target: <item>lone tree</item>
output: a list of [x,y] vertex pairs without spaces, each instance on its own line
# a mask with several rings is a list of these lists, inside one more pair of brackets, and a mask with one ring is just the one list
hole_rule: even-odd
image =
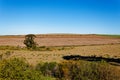
[[35,41],[34,40],[36,36],[33,34],[29,34],[25,36],[25,38],[24,43],[28,49],[35,49],[37,45]]

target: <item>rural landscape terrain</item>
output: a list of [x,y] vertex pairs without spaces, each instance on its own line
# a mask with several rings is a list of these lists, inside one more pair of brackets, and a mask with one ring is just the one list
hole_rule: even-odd
[[0,80],[120,80],[120,0],[0,0],[0,58]]
[[[35,40],[34,40],[37,44],[37,48],[35,49],[27,49],[24,43],[23,43],[25,39],[25,35],[16,35],[0,36],[0,72],[2,76],[0,76],[0,80],[47,80],[97,80],[120,80],[120,35],[107,35],[87,34],[81,34],[83,35],[77,34],[42,34],[38,35],[37,33]],[[26,76],[23,76],[22,73],[26,71],[24,71],[18,74],[14,74],[14,69],[13,69],[9,67],[17,67],[19,68],[15,70],[19,72],[21,71],[18,71],[24,69],[24,67],[21,68],[21,66],[26,66],[28,63],[30,67],[30,70],[36,70],[42,72],[39,74],[47,77],[45,78],[43,77],[37,78],[37,72],[35,76],[34,71],[32,75],[32,73],[29,73],[33,71],[29,71],[23,74],[25,75],[26,73]],[[31,74],[33,78],[30,78],[27,74]],[[18,75],[23,77],[23,78],[19,79]],[[12,71],[13,76],[10,76],[10,75]],[[28,77],[25,79],[24,78],[24,77]],[[21,62],[23,63],[25,64],[21,64]],[[11,64],[15,64],[13,65],[11,66]],[[25,60],[24,61],[24,62],[21,61]],[[9,72],[10,69],[11,72]],[[7,67],[9,68],[4,68]]]

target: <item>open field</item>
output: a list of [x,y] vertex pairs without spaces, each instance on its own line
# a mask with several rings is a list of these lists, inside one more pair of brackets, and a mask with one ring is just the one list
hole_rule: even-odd
[[[90,35],[37,35],[36,41],[39,45],[40,46],[52,46],[48,48],[50,49],[48,50],[38,51],[20,50],[5,50],[0,48],[0,54],[1,54],[6,53],[6,51],[10,51],[10,54],[8,58],[15,57],[22,57],[26,59],[30,64],[35,65],[39,62],[41,61],[46,62],[60,62],[64,60],[62,57],[68,55],[76,55],[89,56],[93,55],[107,57],[120,58],[120,38],[116,37],[115,38],[110,36],[106,36]],[[0,39],[0,45],[6,45],[15,46],[19,45],[20,46],[24,46],[23,41],[24,40],[24,36],[1,36]],[[62,46],[60,47],[51,47],[53,46]],[[3,58],[6,58],[5,54],[3,56]],[[64,46],[68,46],[69,47],[64,47]]]
[[34,50],[30,49],[28,50],[23,43],[24,39],[24,36],[0,36],[0,80],[19,80],[23,79],[23,80],[27,79],[32,80],[120,80],[120,40],[119,36],[99,35],[55,35],[51,34],[53,35],[37,35],[37,38],[34,40],[40,45]]
[[4,53],[3,57],[4,58],[18,57],[22,57],[26,59],[30,64],[35,65],[39,62],[41,61],[42,62],[60,62],[64,60],[62,57],[64,56],[75,55],[90,56],[92,55],[101,56],[108,58],[108,57],[111,58],[109,57],[114,58],[120,58],[120,44],[116,44],[112,45],[111,44],[109,45],[102,45],[86,46],[79,46],[75,47],[72,49],[55,50],[51,51],[37,51],[21,50],[13,50],[15,51],[11,50],[13,51],[10,50],[10,54],[9,57],[5,57],[8,55],[4,54],[9,50],[0,50],[0,54]]
[[[35,41],[37,42],[39,46],[64,46],[79,45],[88,45],[103,44],[118,44],[120,43],[120,39],[117,35],[117,37],[112,36],[108,36],[107,34],[107,36],[103,35],[74,35],[70,34],[72,35],[68,34],[69,35],[61,34],[62,35],[58,34],[59,35],[55,34],[50,34],[46,35],[37,35],[37,37]],[[25,40],[24,36],[0,36],[0,45],[4,45],[15,46],[19,46],[17,45],[24,47],[22,46],[26,46],[23,44],[24,38]]]

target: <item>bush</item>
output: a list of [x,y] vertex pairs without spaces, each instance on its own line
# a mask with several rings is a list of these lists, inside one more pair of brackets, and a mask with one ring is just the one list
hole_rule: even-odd
[[0,54],[0,60],[2,60],[3,56],[3,54]]
[[[42,72],[43,74],[48,76],[52,76],[60,80],[120,80],[120,75],[119,77],[120,71],[120,70],[115,67],[114,67],[110,65],[104,61],[98,62],[99,63],[94,62],[82,61],[67,61],[69,62],[58,63],[58,64],[51,62],[53,63],[46,63],[41,65],[39,64],[38,63],[37,70]],[[115,74],[116,73],[118,74]]]
[[44,77],[41,73],[42,72],[39,72],[33,69],[26,63],[25,63],[23,59],[21,59],[13,58],[15,59],[5,60],[0,61],[0,80],[52,80],[52,79],[48,77]]
[[[68,61],[60,63],[53,62],[47,63],[49,62],[43,63],[39,63],[34,70],[33,66],[32,68],[28,63],[26,63],[24,59],[23,59],[13,58],[15,59],[4,60],[0,60],[0,80],[56,80],[54,79],[61,80],[120,80],[120,69],[107,63],[104,61],[99,62],[95,62],[81,61],[83,60],[77,61]],[[53,77],[55,78],[50,78]]]
[[37,65],[36,70],[38,70],[42,72],[44,74],[42,75],[49,76],[53,76],[55,74],[53,72],[56,66],[56,64],[57,63],[53,62],[50,63],[47,62],[42,64],[41,63]]

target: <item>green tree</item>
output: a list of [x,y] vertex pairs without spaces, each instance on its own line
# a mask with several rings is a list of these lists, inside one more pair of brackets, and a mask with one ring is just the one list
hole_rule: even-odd
[[24,43],[28,49],[35,49],[37,45],[35,41],[34,40],[36,36],[33,34],[29,34],[25,36],[25,38]]

